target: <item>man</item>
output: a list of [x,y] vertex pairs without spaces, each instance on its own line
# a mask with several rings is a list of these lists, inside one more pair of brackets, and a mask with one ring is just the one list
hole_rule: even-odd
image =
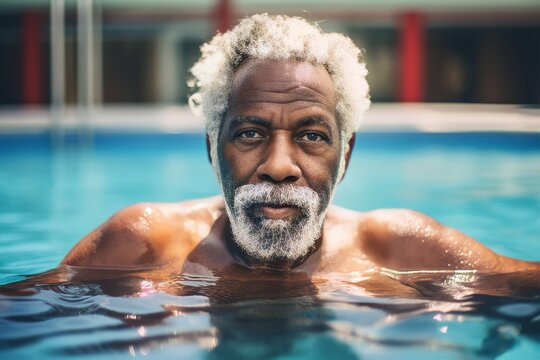
[[302,19],[281,16],[255,15],[242,21],[230,32],[219,34],[202,47],[202,57],[193,68],[195,93],[189,101],[194,110],[202,109],[207,121],[207,142],[209,158],[221,185],[223,196],[174,204],[138,204],[122,210],[78,243],[63,260],[61,264],[103,268],[120,268],[157,267],[190,274],[238,275],[244,277],[256,277],[268,270],[280,274],[300,273],[309,278],[323,277],[327,274],[360,274],[388,269],[392,271],[427,270],[474,270],[497,272],[540,269],[539,263],[521,261],[498,255],[469,237],[422,214],[408,210],[383,210],[361,213],[330,205],[335,189],[345,172],[354,146],[356,123],[369,105],[365,66],[360,59],[360,50],[345,36],[325,33]]

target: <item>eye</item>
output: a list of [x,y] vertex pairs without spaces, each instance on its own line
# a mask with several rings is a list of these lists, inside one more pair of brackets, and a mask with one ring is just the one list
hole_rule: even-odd
[[242,131],[237,134],[237,138],[247,138],[251,139],[256,138],[260,138],[262,137],[260,133],[254,130],[244,130],[246,131]]
[[300,140],[308,141],[311,142],[326,141],[326,137],[325,137],[318,133],[313,132],[309,132],[304,134],[300,137]]

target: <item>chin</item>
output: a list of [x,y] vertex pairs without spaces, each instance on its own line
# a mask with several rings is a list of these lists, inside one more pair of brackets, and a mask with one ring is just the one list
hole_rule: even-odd
[[231,222],[234,240],[238,247],[242,249],[246,254],[255,260],[265,262],[294,261],[306,256],[315,246],[321,234],[321,226],[322,222],[317,219],[310,218],[304,219],[300,225],[297,221],[274,219],[266,219],[257,224],[249,220],[246,222],[239,221]]
[[[321,199],[321,195],[308,187],[289,185],[276,185],[266,183],[245,185],[236,189],[232,202],[225,200],[235,244],[251,258],[260,262],[287,261],[294,261],[305,257],[315,246],[321,235],[322,225],[327,207],[326,196]],[[262,204],[277,204],[290,207],[294,207],[298,210],[295,215],[285,218],[270,218],[260,211],[254,211]]]

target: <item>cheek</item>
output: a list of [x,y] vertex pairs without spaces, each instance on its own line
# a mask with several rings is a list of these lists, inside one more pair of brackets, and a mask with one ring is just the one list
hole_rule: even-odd
[[223,180],[227,181],[232,185],[238,185],[246,183],[255,172],[257,165],[256,158],[253,153],[237,151],[232,145],[224,146],[219,156],[221,175]]
[[[303,151],[299,149],[294,156],[297,164],[301,169],[303,178],[300,182],[319,192],[330,192],[337,180],[339,165],[339,149],[332,148],[320,155],[316,156]],[[239,151],[233,144],[227,144],[219,149],[218,154],[222,182],[230,188],[234,188],[248,183],[257,181],[257,169],[263,157],[263,151]]]
[[317,191],[322,191],[329,192],[336,182],[339,168],[339,154],[332,151],[332,153],[328,153],[324,156],[306,159],[303,162],[302,171],[304,176],[310,187]]

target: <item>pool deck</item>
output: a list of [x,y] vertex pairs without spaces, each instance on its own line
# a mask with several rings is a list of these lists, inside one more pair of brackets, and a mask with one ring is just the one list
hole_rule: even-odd
[[[359,127],[359,131],[376,132],[425,132],[442,133],[465,132],[517,132],[540,133],[540,108],[515,105],[469,104],[419,104],[377,103],[372,105]],[[83,123],[80,109],[73,107],[65,109],[61,127],[67,131],[83,127],[104,132],[199,133],[204,129],[203,119],[194,115],[187,106],[167,105],[160,106],[152,105],[136,106],[108,105],[104,107],[97,107],[92,110],[90,122]],[[0,134],[33,133],[47,131],[52,127],[51,114],[48,108],[0,108]]]

